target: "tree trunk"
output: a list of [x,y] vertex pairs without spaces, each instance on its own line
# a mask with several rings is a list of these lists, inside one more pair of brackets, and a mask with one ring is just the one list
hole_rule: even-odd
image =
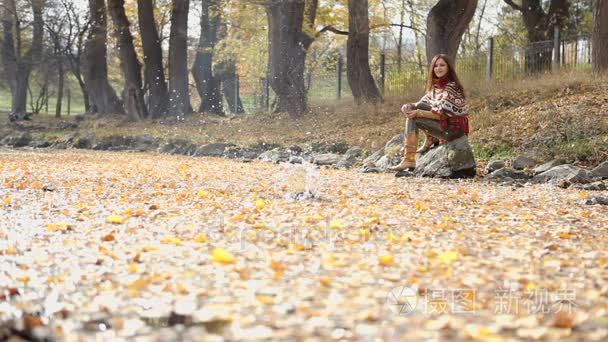
[[188,69],[187,62],[187,32],[188,24],[189,0],[173,0],[171,16],[171,30],[169,46],[169,92],[170,98],[169,109],[171,114],[178,117],[183,117],[191,114],[191,109],[189,95]]
[[592,54],[593,68],[595,72],[604,72],[608,71],[608,0],[595,0],[593,10]]
[[270,85],[277,96],[274,112],[288,112],[293,119],[300,117],[307,111],[307,103],[304,79],[304,74],[306,51],[312,42],[311,38],[303,32],[305,0],[268,0],[266,8],[268,24],[269,46],[268,77]]
[[218,75],[214,75],[213,64],[214,52],[215,46],[218,40],[218,30],[220,26],[221,16],[220,0],[202,0],[202,5],[200,23],[200,35],[199,44],[194,64],[193,63],[192,73],[195,80],[201,103],[200,102],[199,112],[205,112],[224,116],[222,101],[222,97],[220,89],[221,85],[221,79]]
[[369,31],[368,0],[348,0],[349,24],[349,32],[347,42],[347,78],[354,98],[357,103],[370,102],[375,103],[381,100],[381,96],[372,76],[369,64]]
[[[567,21],[569,9],[569,4],[568,0],[551,0],[548,13],[544,12],[541,0],[522,0],[520,6],[511,0],[503,0],[516,10],[521,12],[529,43],[552,40],[555,25],[561,26]],[[551,59],[553,46],[551,42],[546,44],[535,44],[529,45],[526,49],[526,73],[531,74],[546,70],[551,67]]]
[[85,44],[85,49],[84,53],[85,61],[85,82],[88,86],[89,91],[90,109],[92,113],[106,114],[113,113],[120,114],[124,113],[121,102],[108,82],[107,69],[107,20],[104,0],[89,0],[90,22],[90,28],[89,35]]
[[143,47],[144,59],[144,69],[146,81],[149,87],[148,108],[149,116],[153,118],[163,117],[167,114],[169,97],[163,67],[163,63],[162,50],[158,32],[153,12],[154,8],[152,0],[138,0],[138,8],[139,28]]
[[124,0],[108,0],[108,7],[114,23],[114,32],[117,40],[121,59],[121,65],[125,81],[127,114],[130,120],[139,120],[148,117],[143,95],[141,72],[141,65],[137,58],[133,43],[133,39],[129,29],[130,24],[125,14],[124,5]]
[[15,0],[6,0],[3,7],[2,22],[4,34],[1,57],[8,79],[11,92],[11,112],[8,117],[12,119],[18,119],[24,116],[26,112],[27,94],[29,78],[33,65],[39,61],[42,50],[43,28],[43,21],[42,12],[44,5],[44,0],[32,0],[33,24],[32,43],[29,49],[22,55],[21,47],[22,43],[21,32],[22,34],[21,21]]
[[431,10],[427,18],[427,25],[426,48],[427,61],[429,64],[435,55],[443,53],[449,56],[451,60],[455,63],[458,49],[464,33],[474,15],[478,0],[440,0]]
[[245,113],[241,98],[239,92],[238,76],[236,70],[236,65],[234,60],[231,59],[222,63],[221,68],[222,87],[223,95],[228,104],[230,112],[234,114],[241,114]]
[[62,106],[64,86],[64,74],[63,61],[61,60],[61,56],[57,56],[58,58],[57,70],[58,74],[57,94],[56,101],[55,118],[61,118]]

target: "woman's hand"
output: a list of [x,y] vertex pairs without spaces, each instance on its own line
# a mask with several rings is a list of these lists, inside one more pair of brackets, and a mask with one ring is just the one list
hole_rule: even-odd
[[405,114],[406,118],[413,119],[417,117],[417,111],[415,110],[410,110],[412,111],[405,112]]
[[409,112],[413,110],[413,108],[412,104],[407,103],[405,104],[401,107],[401,109],[402,113],[407,114],[405,113]]

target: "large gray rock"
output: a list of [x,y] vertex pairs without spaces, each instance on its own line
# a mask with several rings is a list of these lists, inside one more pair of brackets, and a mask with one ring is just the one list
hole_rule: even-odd
[[533,174],[536,175],[547,171],[557,166],[566,164],[566,160],[559,158],[561,159],[556,159],[543,164],[534,168],[533,170]]
[[595,182],[586,184],[576,184],[572,187],[580,190],[591,191],[602,191],[607,189],[607,188],[603,181],[599,181]]
[[592,170],[591,171],[591,176],[594,177],[603,179],[607,179],[608,177],[608,161],[605,161],[599,165]]
[[77,139],[73,146],[74,148],[83,149],[91,149],[93,146],[96,139],[96,135],[92,132],[88,132],[82,136]]
[[194,151],[193,156],[207,156],[218,157],[222,156],[227,148],[233,146],[233,144],[219,142],[221,143],[212,143],[200,146]]
[[589,171],[580,168],[573,165],[568,164],[566,165],[560,165],[553,168],[549,170],[537,175],[533,177],[533,182],[538,183],[550,182],[551,183],[558,183],[562,181],[566,181],[573,184],[578,183],[584,184],[585,183],[589,183],[593,181],[593,177],[591,175]]
[[487,179],[496,180],[504,180],[508,179],[519,180],[529,179],[531,177],[526,174],[526,173],[512,169],[513,168],[504,168],[496,170],[495,171],[491,173],[486,177]]
[[131,142],[131,146],[133,150],[141,152],[146,152],[153,151],[158,149],[159,143],[158,139],[152,136],[148,135],[139,136],[133,137],[133,140]]
[[464,178],[473,177],[476,173],[476,165],[471,148],[469,144],[467,136],[464,136],[455,140],[431,150],[418,159],[414,172],[417,176],[421,176],[445,178]]
[[506,166],[506,162],[503,160],[492,160],[490,161],[489,161],[486,167],[486,172],[489,174],[499,169],[501,169],[505,167]]
[[342,158],[342,156],[337,154],[331,153],[326,153],[322,154],[319,154],[315,155],[313,160],[314,164],[319,165],[333,165],[338,163]]
[[362,161],[363,166],[375,166],[376,162],[381,158],[384,156],[384,149],[380,149],[369,156],[365,159]]
[[0,144],[2,145],[6,145],[14,147],[21,147],[28,146],[28,144],[32,141],[32,137],[31,136],[28,132],[25,132],[20,134],[12,136],[8,136],[4,138]]
[[164,144],[161,148],[161,152],[171,154],[192,155],[197,147],[190,141],[185,139],[181,139],[171,139]]
[[390,140],[386,143],[385,148],[391,148],[396,147],[400,148],[403,146],[404,142],[404,135],[402,134],[397,134]]
[[361,148],[357,146],[354,146],[347,150],[340,160],[336,165],[337,168],[347,169],[352,167],[357,160],[357,159],[361,154]]
[[264,153],[260,154],[258,158],[263,161],[269,161],[274,163],[287,162],[290,160],[291,155],[290,153],[279,148],[276,148],[271,150],[263,152]]
[[383,155],[374,165],[377,169],[381,171],[385,171],[390,167],[395,166],[399,163],[401,158],[400,158],[395,155]]
[[529,168],[533,168],[537,164],[535,160],[531,158],[524,156],[517,156],[512,162],[512,168],[516,170],[523,170]]

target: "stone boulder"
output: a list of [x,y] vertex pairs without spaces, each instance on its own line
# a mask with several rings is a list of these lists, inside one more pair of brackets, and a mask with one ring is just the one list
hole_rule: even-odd
[[533,181],[535,183],[543,183],[547,182],[554,183],[559,183],[563,181],[573,184],[578,183],[583,184],[592,182],[593,178],[588,170],[583,169],[573,165],[568,164],[564,165],[561,165],[554,167],[549,170],[534,176]]
[[290,160],[291,155],[292,154],[287,151],[283,150],[279,148],[276,148],[271,150],[263,152],[263,153],[259,155],[258,159],[262,160],[263,161],[269,161],[274,163],[287,162]]
[[467,136],[464,136],[455,140],[431,150],[417,160],[417,165],[413,173],[419,176],[445,178],[469,178],[475,176],[476,172],[476,165],[471,148],[469,144]]
[[334,165],[338,163],[342,158],[342,156],[338,154],[332,153],[322,153],[324,154],[319,154],[315,155],[313,159],[313,163],[317,165]]
[[515,180],[525,180],[531,178],[526,173],[509,168],[503,168],[496,170],[489,174],[486,178],[492,180],[506,180],[510,179]]
[[234,146],[234,144],[219,142],[221,143],[212,143],[204,145],[197,147],[195,151],[193,152],[193,156],[204,157],[220,157],[223,155],[227,148]]
[[543,164],[534,168],[533,170],[533,174],[536,175],[547,171],[557,166],[566,164],[566,160],[559,158],[561,159],[556,159]]
[[5,137],[0,143],[1,145],[5,145],[15,147],[24,147],[29,145],[32,140],[32,139],[31,135],[27,132],[25,132],[20,134],[12,136],[10,135]]
[[537,164],[535,160],[531,158],[524,156],[519,156],[512,160],[512,168],[516,170],[523,170],[529,168],[533,168]]
[[360,147],[356,146],[349,148],[336,165],[337,168],[347,169],[352,167],[357,161],[358,157],[360,156],[362,151]]
[[591,176],[595,178],[607,179],[608,177],[608,161],[605,161],[599,165],[592,170],[591,171]]
[[497,170],[504,168],[506,165],[506,161],[502,160],[493,160],[489,161],[486,167],[486,172],[489,174]]

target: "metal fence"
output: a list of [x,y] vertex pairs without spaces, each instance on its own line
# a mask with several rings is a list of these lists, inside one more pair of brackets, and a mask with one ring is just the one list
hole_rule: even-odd
[[[462,82],[468,85],[474,85],[489,81],[499,83],[517,80],[561,69],[591,69],[591,39],[587,35],[568,38],[561,38],[557,29],[552,40],[531,43],[525,46],[495,46],[494,38],[489,38],[483,50],[475,54],[459,54],[457,58],[456,70]],[[425,85],[427,66],[411,62],[399,62],[394,58],[382,54],[370,62],[372,73],[379,89],[385,98],[402,97],[411,92],[420,93]],[[306,80],[309,103],[314,104],[352,98],[348,85],[343,58],[339,58],[333,65],[307,71]],[[260,100],[258,103],[259,107],[249,107],[248,111],[268,111],[272,105],[274,94],[268,86],[258,88]],[[263,79],[259,84],[265,84]]]

